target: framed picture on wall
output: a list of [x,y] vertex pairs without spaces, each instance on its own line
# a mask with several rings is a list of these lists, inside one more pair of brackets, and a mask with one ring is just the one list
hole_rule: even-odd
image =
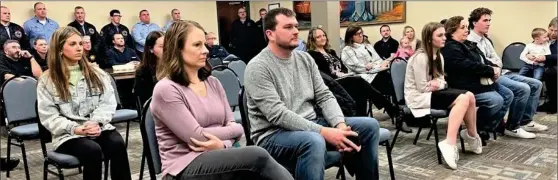
[[406,1],[370,1],[358,0],[356,1],[340,1],[340,23],[341,27],[346,27],[350,24],[357,24],[361,26],[366,25],[383,24],[400,23],[404,23],[406,20]]
[[278,8],[280,7],[280,3],[271,3],[273,4],[268,4],[268,11],[273,9]]
[[[350,24],[356,24],[361,26],[368,25],[382,24],[403,23],[406,21],[406,1],[373,1],[357,0],[355,1],[339,1],[340,5],[340,9],[339,13],[340,17],[340,27],[346,27]],[[293,1],[293,9],[296,14],[297,21],[299,22],[299,29],[303,30],[306,29],[310,29],[311,25],[311,1]]]
[[311,28],[311,7],[310,5],[311,1],[293,1],[293,9],[296,15],[296,18],[299,24],[299,25],[298,29],[302,30]]

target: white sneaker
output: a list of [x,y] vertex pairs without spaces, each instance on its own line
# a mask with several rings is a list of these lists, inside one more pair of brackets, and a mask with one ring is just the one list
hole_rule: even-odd
[[534,122],[536,121],[532,121],[528,124],[520,127],[522,128],[526,131],[531,132],[538,132],[547,130],[548,128],[547,126]]
[[504,134],[509,136],[518,138],[531,139],[536,138],[536,135],[533,133],[528,132],[521,128],[517,128],[519,129],[511,130],[506,129],[504,132]]
[[448,166],[453,169],[457,169],[457,165],[456,161],[458,153],[457,149],[455,145],[449,145],[445,140],[438,143],[438,147],[441,152],[443,158]]
[[473,137],[469,136],[467,131],[468,130],[464,129],[462,131],[461,129],[460,135],[469,146],[470,147],[465,150],[472,152],[476,154],[481,154],[482,152],[482,141],[479,135],[477,134]]

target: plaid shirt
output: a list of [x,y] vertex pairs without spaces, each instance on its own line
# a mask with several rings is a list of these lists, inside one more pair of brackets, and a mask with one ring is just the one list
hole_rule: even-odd
[[93,121],[101,123],[101,131],[116,129],[109,122],[111,121],[116,109],[116,101],[113,88],[111,84],[111,77],[107,73],[96,67],[92,70],[95,70],[103,83],[104,89],[103,93],[90,91],[83,75],[75,85],[69,84],[71,99],[66,102],[61,99],[56,90],[54,85],[48,77],[48,71],[39,78],[37,90],[38,110],[39,117],[43,126],[51,132],[53,136],[53,146],[55,149],[61,145],[65,141],[75,138],[84,137],[84,136],[74,134],[74,129],[87,121]]

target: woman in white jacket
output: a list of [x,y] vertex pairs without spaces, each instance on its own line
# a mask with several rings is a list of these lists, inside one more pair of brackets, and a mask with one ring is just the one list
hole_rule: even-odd
[[458,130],[464,120],[467,127],[459,133],[471,147],[466,150],[473,151],[476,155],[482,153],[482,143],[476,129],[476,108],[474,95],[470,92],[463,90],[448,88],[444,76],[444,61],[439,49],[444,46],[446,38],[443,25],[437,22],[433,22],[425,25],[422,31],[422,35],[423,43],[420,48],[414,55],[410,57],[407,65],[405,78],[404,93],[406,104],[411,110],[414,117],[422,117],[430,114],[431,109],[449,110],[449,115],[448,126],[446,139],[438,143],[439,148],[446,163],[453,169],[457,169],[457,161],[459,157],[458,151],[456,145]]

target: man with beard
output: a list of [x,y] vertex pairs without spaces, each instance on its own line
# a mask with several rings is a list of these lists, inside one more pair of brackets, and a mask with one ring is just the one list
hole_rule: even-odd
[[546,84],[547,91],[546,93],[548,100],[546,103],[539,107],[540,111],[546,112],[550,114],[555,114],[557,111],[557,59],[558,61],[557,52],[557,38],[558,34],[557,31],[558,25],[558,21],[557,17],[554,17],[549,24],[548,28],[548,32],[550,41],[550,46],[551,54],[544,56],[545,64],[546,68],[544,73],[543,78]]
[[1,77],[0,84],[2,84],[7,80],[15,76],[29,76],[34,77],[38,79],[42,73],[41,68],[30,53],[26,50],[22,50],[19,43],[15,40],[9,40],[4,43],[4,53],[0,62],[0,73]]
[[391,37],[391,33],[390,26],[386,25],[382,25],[380,28],[380,33],[382,37],[382,39],[378,41],[373,45],[374,49],[382,59],[387,59],[393,56],[394,53],[396,53],[399,47],[399,42]]
[[[75,20],[67,25],[75,28],[80,32],[81,36],[89,36],[91,41],[92,48],[91,52],[104,52],[103,46],[102,48],[103,43],[102,42],[101,37],[98,33],[95,26],[85,21],[85,18],[86,14],[83,7],[79,6],[76,6],[74,10],[74,16]],[[105,53],[95,53],[95,56],[97,56],[97,59],[103,59],[98,56],[103,54]]]
[[[332,93],[324,83],[317,66],[311,56],[307,52],[293,50],[298,46],[298,23],[292,10],[285,8],[277,8],[269,11],[264,20],[266,35],[269,41],[268,46],[252,59],[247,66],[245,73],[245,84],[249,118],[252,125],[250,129],[252,134],[250,138],[259,146],[267,150],[274,158],[294,175],[295,179],[308,180],[323,180],[326,161],[326,145],[333,150],[347,152],[353,152],[359,158],[347,163],[354,166],[357,179],[379,179],[377,154],[379,139],[379,124],[375,119],[368,117],[344,117],[340,107]],[[323,117],[318,117],[314,109],[315,105],[322,110]]]
[[113,41],[114,45],[107,52],[107,61],[110,66],[115,65],[119,65],[129,63],[133,58],[138,59],[136,52],[132,49],[125,46],[125,42],[123,37],[122,34],[116,34],[112,37],[114,37]]
[[[11,22],[11,14],[9,9],[5,6],[0,6],[0,24],[1,22],[2,26],[0,29],[0,49],[3,49],[3,45],[6,41],[11,39],[13,40],[17,40],[20,44],[22,47],[22,49],[29,50],[30,48],[28,45],[29,40],[23,28],[17,24]],[[1,51],[0,54],[2,53]]]
[[231,27],[231,33],[230,38],[231,46],[233,49],[233,53],[240,58],[246,63],[251,59],[258,53],[258,49],[256,41],[254,41],[254,36],[257,30],[255,22],[247,17],[246,13],[246,9],[243,7],[238,9],[238,13],[239,19],[234,20]]
[[110,11],[109,16],[110,14],[111,23],[108,24],[103,27],[100,32],[100,36],[104,39],[103,41],[103,45],[105,48],[105,50],[107,50],[113,46],[113,42],[112,44],[114,34],[121,34],[123,35],[126,46],[130,48],[135,49],[134,42],[134,40],[128,28],[124,25],[120,24],[122,16],[121,15],[119,10],[114,9]]

